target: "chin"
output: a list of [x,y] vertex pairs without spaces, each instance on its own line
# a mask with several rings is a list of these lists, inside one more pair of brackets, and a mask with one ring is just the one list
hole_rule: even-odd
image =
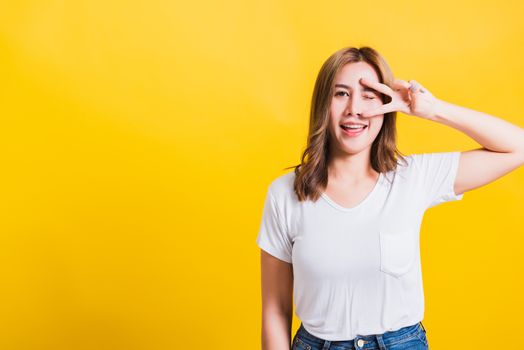
[[346,145],[343,145],[340,147],[340,151],[347,154],[357,154],[365,151],[371,147],[371,144],[367,145],[362,145],[358,147],[350,147]]

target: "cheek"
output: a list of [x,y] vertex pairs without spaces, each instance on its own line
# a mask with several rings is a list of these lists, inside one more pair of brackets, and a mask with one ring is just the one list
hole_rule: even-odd
[[331,133],[336,133],[339,127],[339,124],[337,118],[335,118],[332,114],[330,117],[329,128]]
[[363,105],[363,110],[370,111],[374,110],[382,106],[383,105],[379,99],[374,99],[372,100],[367,100]]
[[383,105],[383,104],[381,100],[377,98],[376,98],[372,100],[369,100],[368,106],[369,104],[369,106],[378,107]]
[[384,123],[384,117],[375,117],[375,120],[371,121],[371,129],[370,131],[374,134],[378,134],[381,128],[382,128],[382,124]]
[[337,103],[337,101],[332,101],[332,103],[330,105],[330,110],[331,112],[336,114],[340,112],[340,110],[344,109],[345,108],[344,104],[340,103]]
[[383,125],[383,116],[382,118],[375,121],[374,122],[372,127],[372,131],[374,134],[378,134],[380,131]]

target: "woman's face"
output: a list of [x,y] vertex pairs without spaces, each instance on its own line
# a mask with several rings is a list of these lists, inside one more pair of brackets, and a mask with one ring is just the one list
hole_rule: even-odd
[[[366,118],[359,116],[363,111],[375,109],[383,104],[381,98],[381,93],[370,88],[360,83],[360,78],[365,78],[372,81],[379,82],[379,78],[372,66],[365,62],[355,62],[344,65],[337,74],[334,80],[334,91],[331,97],[330,116],[330,126],[329,131],[334,142],[331,146],[345,153],[351,154],[355,154],[370,147],[380,130],[383,123],[384,114]],[[343,129],[342,124],[360,124],[365,125],[365,129]]]

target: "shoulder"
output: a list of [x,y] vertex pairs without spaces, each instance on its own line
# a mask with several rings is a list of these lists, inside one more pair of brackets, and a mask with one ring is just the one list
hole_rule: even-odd
[[401,166],[401,160],[398,160],[399,166],[407,168],[415,168],[415,169],[419,168],[425,164],[437,161],[442,160],[452,159],[458,152],[426,152],[424,153],[415,153],[404,156],[407,164],[406,165],[402,164]]
[[412,181],[412,174],[416,172],[417,164],[420,160],[420,154],[408,154],[410,155],[405,155],[397,157],[397,163],[396,168],[384,173],[385,177],[390,180],[391,183],[399,183],[403,182],[407,180]]
[[460,151],[448,151],[444,152],[429,152],[413,154],[409,155],[410,160],[412,167],[417,168],[421,170],[427,167],[436,166],[440,167],[442,164],[451,163],[457,160],[460,155]]
[[439,176],[448,176],[447,174],[454,171],[458,166],[460,151],[450,151],[446,152],[430,152],[410,154],[410,155],[404,157],[408,163],[403,172],[406,173],[408,178],[433,179],[437,181]]
[[404,155],[401,159],[400,156],[397,160],[397,166],[394,172],[399,173],[403,173],[409,171],[414,167],[415,167],[417,162],[419,162],[421,154],[410,154],[408,155]]
[[405,167],[405,166],[410,164],[417,155],[418,154],[410,154],[408,155],[403,155],[402,159],[401,157],[398,157],[397,160],[397,169],[400,168]]
[[294,192],[294,184],[295,176],[294,169],[288,172],[273,179],[270,183],[268,187],[268,191],[272,196],[275,200],[282,200],[291,197]]

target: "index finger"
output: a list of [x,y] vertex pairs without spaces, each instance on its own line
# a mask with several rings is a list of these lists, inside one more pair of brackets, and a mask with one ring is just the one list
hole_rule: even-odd
[[393,95],[393,90],[388,86],[384,84],[371,81],[365,78],[361,78],[359,81],[365,85],[369,86],[376,90],[389,96],[391,96],[392,93]]

